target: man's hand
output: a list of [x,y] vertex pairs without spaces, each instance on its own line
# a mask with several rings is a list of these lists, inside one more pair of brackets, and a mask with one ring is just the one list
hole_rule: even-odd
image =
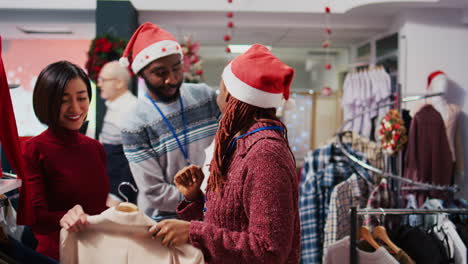
[[200,167],[195,165],[191,165],[184,168],[177,173],[174,179],[174,183],[178,189],[184,196],[187,200],[194,201],[198,196],[202,194],[200,187],[204,179],[204,175]]
[[149,231],[152,235],[154,239],[161,239],[162,245],[170,247],[182,245],[188,243],[189,239],[189,232],[190,222],[185,221],[181,220],[171,219],[167,219],[160,222],[152,226]]

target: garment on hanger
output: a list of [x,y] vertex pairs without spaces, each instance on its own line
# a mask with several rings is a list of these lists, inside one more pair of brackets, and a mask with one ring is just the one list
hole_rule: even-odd
[[[415,115],[411,126],[407,151],[405,159],[405,177],[417,181],[440,185],[448,185],[452,184],[452,179],[453,163],[452,156],[448,142],[444,123],[441,116],[432,105],[425,105]],[[419,206],[423,203],[425,198],[425,194],[421,192],[416,193]],[[446,193],[431,191],[431,197],[440,198],[446,197]]]
[[[348,236],[333,244],[329,247],[325,255],[323,264],[345,264],[350,263],[349,251],[350,245],[350,237]],[[383,247],[379,247],[376,251],[372,252],[368,252],[358,249],[357,250],[360,264],[396,264],[400,263]]]
[[[394,206],[393,198],[390,192],[389,185],[388,187],[387,179],[383,178],[380,182],[372,191],[366,204],[366,208],[370,209],[387,208],[393,208]],[[379,221],[377,216],[366,216],[364,222],[365,225],[374,226],[378,226],[380,222]]]
[[[383,245],[384,248],[401,264],[416,264],[414,260],[403,250],[401,249],[397,252],[392,252],[387,246]],[[358,248],[365,251],[370,252],[371,252],[375,249],[365,241],[359,241],[358,244]]]
[[450,149],[452,154],[453,161],[455,162],[454,173],[454,183],[458,185],[458,186],[462,186],[464,181],[464,154],[463,147],[462,132],[460,122],[460,115],[461,111],[459,106],[454,104],[447,104],[447,119],[443,121],[445,122],[446,132]]
[[371,186],[368,185],[367,181],[363,179],[356,174],[354,174],[345,181],[337,185],[333,190],[330,199],[329,211],[327,217],[324,233],[324,237],[323,252],[326,253],[327,248],[338,240],[350,235],[351,226],[349,220],[349,211],[351,207],[365,207],[370,193]]
[[[351,148],[356,152],[363,153],[368,160],[369,164],[381,170],[384,169],[385,165],[384,154],[381,145],[378,143],[361,136],[354,132],[349,131],[342,134],[342,143]],[[381,176],[378,174],[371,172],[374,182],[378,182],[378,180]],[[338,137],[336,136],[327,142],[329,144],[338,142]]]
[[[3,195],[7,200],[6,201],[2,201],[3,205],[4,206],[0,206],[0,227],[4,232],[6,234],[12,237],[17,240],[20,240],[21,238],[22,233],[24,229],[24,226],[18,225],[16,224],[17,216],[16,212],[12,205],[10,200],[6,198],[7,197]],[[2,195],[0,195],[0,200],[2,199],[1,197]]]
[[443,246],[440,242],[433,238],[423,230],[417,227],[402,226],[396,229],[390,230],[390,236],[393,242],[399,246],[403,250],[417,263],[432,264],[447,264],[449,260],[444,250]]
[[96,263],[123,264],[157,263],[186,264],[200,264],[204,263],[204,258],[202,252],[198,249],[188,244],[176,247],[164,247],[159,240],[152,239],[147,228],[157,223],[140,211],[128,213],[118,211],[113,207],[97,215],[87,217],[89,224],[84,231],[70,233],[64,229],[61,230],[60,239],[60,262],[63,264]]
[[[325,222],[326,221],[331,192],[336,185],[350,177],[354,172],[370,180],[370,174],[363,168],[352,163],[334,143],[332,143],[312,151],[308,152],[305,158],[303,171],[301,177],[299,201],[299,210],[301,226],[301,261],[304,263],[321,263],[322,259],[322,252]],[[368,162],[362,154],[349,150],[360,159]]]
[[[458,234],[455,226],[449,219],[445,218],[442,223],[440,229],[434,230],[439,239],[445,241],[449,246],[448,248],[446,244],[446,246],[449,251],[449,255],[450,259],[453,259],[455,264],[463,264],[467,263],[467,249],[459,234]],[[436,229],[436,227],[432,228]]]

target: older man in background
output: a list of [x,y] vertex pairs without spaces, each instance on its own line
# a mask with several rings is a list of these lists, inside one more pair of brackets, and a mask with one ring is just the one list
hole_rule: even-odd
[[[108,205],[114,205],[124,199],[118,192],[118,187],[121,182],[131,182],[135,187],[135,183],[123,150],[121,134],[121,129],[123,125],[124,117],[129,115],[129,111],[137,104],[137,99],[128,89],[129,83],[131,78],[128,69],[123,67],[115,60],[104,65],[99,75],[97,84],[100,89],[100,95],[105,101],[107,111],[104,117],[102,130],[99,136],[99,140],[104,146],[107,158],[107,173],[110,178],[111,194],[112,200],[108,201]],[[137,192],[127,191],[125,193],[130,202],[136,203]]]

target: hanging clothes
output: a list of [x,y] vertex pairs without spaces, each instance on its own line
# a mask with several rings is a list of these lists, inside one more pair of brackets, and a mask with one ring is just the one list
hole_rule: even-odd
[[[350,73],[346,75],[343,85],[343,91],[342,104],[345,121],[349,119],[361,112],[375,108],[380,105],[388,103],[391,93],[391,81],[390,77],[382,67],[377,67],[377,68]],[[375,110],[358,117],[345,125],[344,130],[351,130],[368,138],[370,138],[373,131],[373,124],[371,120],[379,120],[381,119],[376,117],[383,117],[390,108],[386,107],[379,110]]]
[[[330,246],[324,258],[323,264],[346,264],[350,263],[350,237],[348,236],[338,241]],[[384,247],[380,247],[373,252],[368,252],[358,249],[357,250],[358,255],[360,264],[400,264]]]
[[[439,112],[431,105],[425,105],[414,116],[410,131],[409,140],[405,161],[405,177],[416,181],[442,185],[448,185],[452,184],[452,172],[454,166],[443,120]],[[418,192],[416,195],[420,206],[424,201],[425,197],[424,193]],[[430,197],[446,197],[444,193],[432,191]]]
[[[378,143],[361,136],[354,132],[350,131],[342,134],[342,143],[346,145],[348,149],[351,148],[355,151],[363,154],[369,160],[369,164],[381,170],[383,170],[385,166],[385,162],[384,155],[381,145]],[[372,176],[374,182],[379,182],[380,176],[379,174],[371,172]],[[338,137],[336,136],[326,143],[335,143],[338,141]]]
[[[365,169],[350,162],[340,149],[332,143],[307,153],[301,177],[299,201],[299,211],[301,223],[301,259],[302,263],[321,263],[324,229],[330,200],[330,196],[334,186],[350,177],[353,173],[357,173],[362,176],[370,180],[370,176]],[[368,161],[362,154],[349,150],[354,155],[366,162]]]
[[349,211],[351,207],[365,207],[369,197],[371,186],[365,180],[354,173],[354,174],[345,181],[335,186],[330,197],[330,201],[329,210],[325,226],[323,250],[324,254],[326,254],[327,248],[338,240],[350,235],[351,225],[349,221]]
[[460,114],[461,112],[460,107],[454,104],[447,104],[447,118],[448,119],[444,120],[445,124],[446,132],[450,149],[452,154],[453,161],[455,162],[454,173],[454,184],[457,184],[459,186],[463,186],[464,178],[464,155],[463,146],[462,133],[460,123]]
[[389,234],[392,241],[408,254],[416,263],[433,264],[447,264],[449,260],[444,249],[442,244],[424,231],[417,227],[401,226],[400,228],[396,229],[389,230]]
[[157,223],[140,211],[132,212],[121,212],[112,207],[98,215],[89,216],[88,219],[89,224],[85,230],[71,233],[62,228],[60,235],[60,263],[65,264],[94,263],[130,264],[151,263],[182,264],[200,264],[205,263],[203,255],[201,251],[191,245],[187,244],[175,247],[164,247],[159,240],[152,239],[151,235],[148,231],[149,227]]
[[[388,184],[387,179],[383,178],[380,182],[374,189],[371,193],[367,202],[366,208],[370,209],[387,208],[393,208],[394,204]],[[377,226],[379,225],[378,217],[374,216],[366,216],[364,221],[364,225]]]

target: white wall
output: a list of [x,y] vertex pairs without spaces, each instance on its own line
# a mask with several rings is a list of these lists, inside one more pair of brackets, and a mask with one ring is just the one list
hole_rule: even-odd
[[[292,90],[301,91],[305,91],[312,89],[319,92],[325,85],[329,85],[335,91],[338,87],[338,73],[346,69],[349,62],[347,49],[337,49],[338,54],[331,56],[332,69],[329,71],[324,69],[325,59],[325,55],[308,55],[308,51],[318,49],[273,47],[272,53],[284,62],[295,69],[295,74],[293,82],[291,86]],[[216,46],[202,46],[199,53],[203,61],[204,81],[212,87],[218,87],[222,72],[228,62],[240,54],[228,54],[224,53],[224,47]],[[311,72],[306,70],[306,59],[311,59],[316,63]]]
[[[468,26],[462,23],[462,11],[456,10],[442,10],[423,10],[407,12],[401,15],[403,23],[400,32],[400,63],[399,72],[404,94],[419,94],[424,93],[427,83],[427,76],[432,72],[438,70],[444,71],[452,82],[447,93],[447,98],[449,102],[459,105],[462,109],[460,123],[462,130],[463,146],[465,155],[464,163],[468,165],[468,104],[466,104],[468,89]],[[468,166],[465,166],[465,182],[462,188],[461,196],[468,198]],[[416,105],[408,105],[409,108],[414,108]]]

